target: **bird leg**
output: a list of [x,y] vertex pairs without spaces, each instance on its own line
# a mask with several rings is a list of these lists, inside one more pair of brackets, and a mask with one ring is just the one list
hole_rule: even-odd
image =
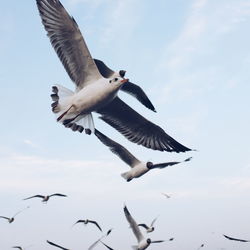
[[[69,111],[73,106],[74,108],[74,105],[71,105],[69,109],[68,109],[61,115],[57,118],[58,123]],[[75,118],[74,117],[74,119],[75,119]]]

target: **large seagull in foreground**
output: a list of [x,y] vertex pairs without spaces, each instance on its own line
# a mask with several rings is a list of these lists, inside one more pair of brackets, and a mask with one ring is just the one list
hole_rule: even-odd
[[165,133],[163,129],[146,119],[121,100],[117,95],[119,89],[123,90],[133,95],[147,107],[154,111],[154,107],[140,87],[129,82],[129,80],[124,78],[125,74],[124,70],[115,72],[107,67],[102,61],[93,59],[75,20],[69,15],[59,0],[36,0],[40,15],[50,41],[69,76],[76,86],[75,92],[59,85],[52,86],[52,110],[56,115],[57,121],[62,123],[66,127],[70,128],[74,131],[83,132],[84,128],[87,134],[94,132],[94,124],[91,112],[96,112],[101,114],[101,119],[116,129],[121,133],[129,140],[142,146],[156,150],[165,151],[183,152],[191,150],[181,144]]

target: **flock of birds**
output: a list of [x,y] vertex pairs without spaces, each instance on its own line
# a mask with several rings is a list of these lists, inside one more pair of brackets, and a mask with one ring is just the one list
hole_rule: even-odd
[[[125,76],[126,70],[113,71],[100,60],[92,58],[84,39],[74,18],[69,15],[59,0],[36,0],[37,5],[42,22],[52,45],[69,76],[76,86],[75,91],[72,91],[60,85],[53,86],[51,95],[52,101],[51,107],[53,112],[56,116],[56,120],[66,127],[73,131],[84,132],[89,135],[93,134],[107,147],[130,167],[130,170],[120,175],[128,182],[145,174],[151,170],[156,169],[161,169],[185,162],[190,161],[192,157],[187,158],[182,161],[178,161],[159,163],[145,162],[138,159],[124,147],[107,136],[95,128],[92,112],[100,114],[99,118],[114,128],[130,141],[147,148],[160,151],[177,152],[175,153],[191,151],[193,150],[183,145],[170,136],[159,126],[148,120],[138,113],[126,103],[121,100],[117,95],[120,90],[126,92],[134,97],[147,108],[155,112],[155,108],[141,87],[131,82]],[[140,228],[144,228],[147,234],[154,231],[154,224],[157,218],[154,219],[150,225],[144,223],[138,224],[129,211],[126,205],[124,205],[124,214],[137,240],[137,244],[131,247],[135,250],[143,250],[149,247],[150,244],[164,242],[164,240],[152,240],[143,234]],[[47,203],[52,196],[67,197],[64,194],[56,193],[49,195],[36,195],[23,199],[41,198],[43,203]],[[103,242],[103,238],[108,236],[112,232],[112,228],[87,249],[92,250],[99,242],[105,247],[112,250],[112,248]],[[100,225],[94,220],[84,219],[86,220],[78,220],[74,225],[79,223],[88,224],[92,224],[102,231]],[[0,218],[6,219],[10,223],[14,222],[15,216],[29,207],[28,207],[11,217],[0,216]],[[48,240],[47,243],[51,246],[66,250],[68,249]],[[224,235],[227,239],[246,242],[248,241],[235,238]],[[24,250],[21,246],[13,246],[13,248]],[[167,194],[163,194],[167,198],[171,197]],[[203,243],[199,248],[205,247]],[[174,238],[169,239],[171,242]]]

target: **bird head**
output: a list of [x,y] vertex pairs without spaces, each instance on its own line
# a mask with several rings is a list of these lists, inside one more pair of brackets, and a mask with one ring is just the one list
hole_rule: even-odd
[[150,169],[153,165],[153,163],[149,161],[149,162],[146,163],[146,167]]
[[120,70],[119,73],[120,77],[124,78],[124,77],[126,73],[126,71],[124,70]]

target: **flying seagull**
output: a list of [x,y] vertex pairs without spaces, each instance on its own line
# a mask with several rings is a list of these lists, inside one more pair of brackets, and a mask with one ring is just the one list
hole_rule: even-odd
[[133,249],[136,250],[143,250],[147,248],[152,243],[160,243],[165,241],[163,240],[161,240],[153,241],[149,238],[146,239],[142,234],[138,226],[138,225],[134,219],[129,212],[126,206],[124,206],[124,210],[125,216],[134,234],[137,239],[138,243],[136,246],[132,246]]
[[66,197],[68,196],[63,194],[57,193],[49,195],[35,195],[24,199],[22,200],[27,200],[33,198],[42,198],[42,202],[48,203],[46,202],[51,198],[49,197],[56,196],[62,197]]
[[69,250],[71,249],[65,248],[52,242],[47,240],[47,243],[51,245],[59,248],[65,250]]
[[230,240],[242,242],[250,242],[249,240],[240,239],[231,237],[223,234],[224,237]]
[[102,231],[101,227],[99,225],[96,221],[92,220],[91,220],[85,219],[87,220],[78,220],[74,225],[78,223],[84,223],[86,225],[89,223],[91,223],[95,225],[96,225],[97,228],[101,231]]
[[[131,167],[131,170],[127,172],[121,174],[121,176],[129,182],[130,181],[134,178],[137,178],[143,175],[149,171],[156,168],[160,168],[160,169],[177,164],[182,163],[180,162],[168,162],[156,164],[154,164],[151,162],[143,162],[139,160],[134,156],[125,148],[123,146],[112,140],[100,132],[99,130],[95,129],[95,134],[100,141],[105,145],[109,147],[109,149]],[[188,158],[183,161],[186,162],[192,159]]]
[[201,244],[199,248],[196,250],[198,250],[204,247],[205,245],[206,244]]
[[19,211],[11,217],[0,216],[0,218],[6,219],[9,223],[15,222],[14,221],[16,216],[25,210],[29,208],[29,206],[23,209],[24,210]]
[[[183,152],[191,150],[178,142],[168,135],[163,129],[146,119],[117,97],[118,92],[127,82],[127,86],[131,86],[128,79],[124,79],[125,71],[110,73],[104,63],[93,59],[75,20],[68,14],[59,0],[36,0],[41,19],[51,43],[55,50],[69,76],[76,86],[76,91],[74,92],[64,87],[57,85],[52,87],[52,110],[56,115],[57,121],[62,123],[66,127],[70,128],[74,131],[83,132],[84,128],[87,134],[91,134],[94,130],[94,124],[92,112],[96,112],[101,114],[101,119],[113,127],[121,133],[129,140],[142,146],[156,150],[165,151]],[[131,93],[141,100],[138,96],[139,90],[135,94],[132,87],[125,87],[125,91]],[[105,75],[110,78],[102,77]],[[137,88],[133,85],[135,90]]]
[[153,227],[155,226],[153,226],[157,218],[156,218],[151,222],[150,226],[148,226],[145,224],[138,224],[138,226],[144,227],[146,229],[147,233],[153,232],[155,228]]

